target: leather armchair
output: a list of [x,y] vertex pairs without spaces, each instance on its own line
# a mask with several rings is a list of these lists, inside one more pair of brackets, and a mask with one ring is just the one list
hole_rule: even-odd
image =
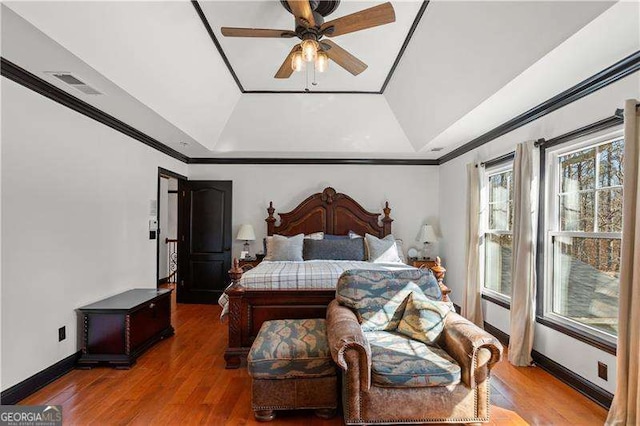
[[444,329],[437,344],[460,366],[460,383],[443,386],[403,387],[378,386],[372,379],[372,365],[373,357],[371,347],[355,313],[335,300],[327,308],[327,336],[333,360],[341,368],[343,376],[342,385],[343,410],[346,424],[413,423],[441,422],[452,423],[476,423],[489,421],[489,380],[491,368],[502,358],[502,347],[497,339],[454,312],[449,313],[445,319]]

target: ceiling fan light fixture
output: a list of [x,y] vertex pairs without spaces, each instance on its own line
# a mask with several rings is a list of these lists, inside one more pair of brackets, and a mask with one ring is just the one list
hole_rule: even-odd
[[301,51],[300,51],[293,53],[291,67],[293,71],[298,72],[302,71],[304,64],[302,53]]
[[323,51],[319,51],[318,50],[317,55],[315,62],[315,69],[317,72],[321,73],[325,72],[328,68],[329,59],[327,54]]
[[313,62],[316,58],[317,53],[319,46],[318,42],[313,39],[306,39],[301,42],[302,54],[304,61],[309,62]]

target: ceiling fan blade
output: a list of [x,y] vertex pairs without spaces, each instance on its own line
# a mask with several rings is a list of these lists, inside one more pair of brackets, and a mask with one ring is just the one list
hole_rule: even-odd
[[288,78],[292,75],[293,71],[292,64],[292,58],[294,53],[300,49],[300,44],[296,44],[292,49],[276,73],[274,78],[280,79],[284,79]]
[[[312,10],[310,5],[309,0],[287,0],[288,5],[296,18],[296,22],[303,23],[305,20],[309,27],[314,27],[316,25]],[[302,18],[303,22],[300,22]]]
[[327,37],[333,37],[378,26],[390,23],[395,22],[395,13],[393,7],[390,2],[382,4],[324,23],[321,27],[321,29]]
[[289,30],[265,29],[249,28],[222,27],[221,30],[222,35],[229,37],[252,37],[275,38],[289,38],[297,36],[295,33]]
[[330,40],[322,40],[323,45],[327,45],[331,47],[325,51],[331,60],[332,60],[355,76],[364,71],[369,66]]

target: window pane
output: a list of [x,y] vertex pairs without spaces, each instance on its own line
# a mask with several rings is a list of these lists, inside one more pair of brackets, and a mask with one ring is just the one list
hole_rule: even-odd
[[621,139],[604,145],[600,146],[598,151],[599,161],[599,170],[598,187],[606,187],[622,185],[623,179],[623,157],[624,141]]
[[512,171],[505,172],[489,176],[489,203],[498,202],[505,202],[511,199],[510,196],[510,192],[512,175]]
[[505,202],[503,203],[495,203],[489,205],[489,229],[494,230],[511,230],[512,220],[512,212],[511,214],[512,207],[511,202]]
[[555,237],[554,244],[553,296],[552,308],[554,313],[561,315],[611,334],[617,335],[617,318],[618,306],[620,243],[618,239],[565,237]]
[[618,189],[603,190],[597,191],[598,201],[598,232],[622,232],[622,188],[616,188]]
[[512,239],[512,235],[505,235],[485,234],[485,249],[484,286],[489,289],[509,297],[511,296],[511,265]]
[[590,148],[575,153],[566,155],[559,157],[560,175],[560,187],[562,192],[573,192],[588,189],[593,189],[595,186],[595,162],[596,148]]
[[560,196],[560,230],[567,231],[576,231],[593,232],[594,228],[595,197],[593,192],[588,192],[584,193],[572,193]]

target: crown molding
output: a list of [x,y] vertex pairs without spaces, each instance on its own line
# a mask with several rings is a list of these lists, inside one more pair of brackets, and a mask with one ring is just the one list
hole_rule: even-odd
[[188,162],[190,164],[227,164],[240,165],[244,164],[265,165],[360,165],[392,165],[415,166],[436,166],[439,164],[437,159],[377,159],[335,158],[337,159],[329,158],[256,158],[195,158],[191,157]]
[[[437,159],[358,159],[344,158],[340,159],[284,158],[223,158],[219,157],[191,158],[179,152],[135,128],[51,84],[2,57],[1,62],[1,75],[52,100],[114,129],[184,163],[195,164],[230,164],[329,165],[398,165],[421,166],[437,166],[452,160],[497,138],[582,98],[591,94],[640,70],[640,50],[522,114],[510,120]],[[612,117],[600,124],[607,126],[619,121],[617,117]],[[548,141],[558,142],[552,139]]]

